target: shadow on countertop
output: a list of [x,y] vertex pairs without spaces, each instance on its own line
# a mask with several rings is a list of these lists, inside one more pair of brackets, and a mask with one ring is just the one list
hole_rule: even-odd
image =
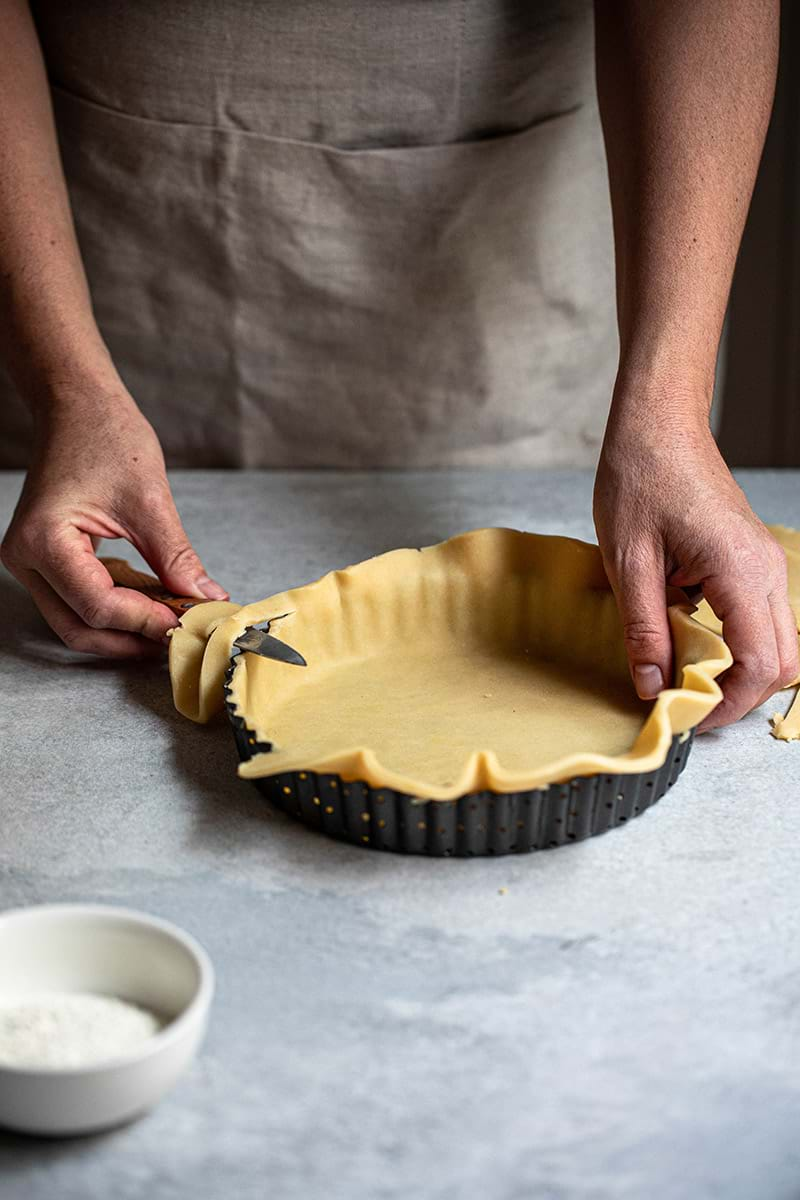
[[0,659],[0,672],[12,677],[21,671],[38,670],[45,679],[47,669],[74,672],[75,687],[89,676],[112,674],[119,678],[122,696],[137,708],[145,710],[168,728],[175,765],[204,806],[200,829],[216,821],[259,818],[267,806],[254,790],[238,780],[236,773],[237,755],[231,730],[224,715],[205,727],[195,724],[179,714],[173,705],[166,661],[120,661],[98,658],[71,651],[52,633],[25,589],[0,568],[0,606],[6,626],[14,635],[5,641]]
[[0,652],[0,673],[13,682],[22,672],[35,671],[41,681],[70,672],[70,688],[80,688],[90,677],[111,676],[118,679],[121,701],[149,714],[168,734],[172,762],[194,800],[193,846],[209,855],[252,851],[254,839],[269,838],[270,849],[287,867],[320,880],[356,865],[360,871],[390,873],[402,868],[402,856],[366,852],[357,847],[324,837],[271,806],[250,783],[237,778],[238,759],[233,734],[226,716],[222,713],[206,725],[198,725],[179,714],[173,705],[166,657],[161,661],[119,661],[92,657],[69,650],[53,634],[23,587],[0,567],[0,604],[8,628],[14,632]]
[[27,591],[4,569],[0,567],[0,609],[7,635],[4,640],[0,662],[0,670],[4,660],[33,664],[78,663],[95,663],[105,669],[112,668],[116,665],[109,660],[90,660],[84,655],[71,651],[59,641],[46,624]]
[[124,1133],[130,1123],[106,1131],[69,1137],[54,1137],[14,1132],[0,1128],[0,1172],[10,1185],[15,1174],[26,1175],[32,1171],[45,1171],[48,1165],[70,1159],[77,1160],[94,1155],[103,1147],[111,1144],[116,1135]]

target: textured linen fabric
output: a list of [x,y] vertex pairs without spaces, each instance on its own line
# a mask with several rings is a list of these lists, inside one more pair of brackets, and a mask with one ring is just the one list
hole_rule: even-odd
[[[103,0],[40,0],[32,5],[47,61],[63,161],[98,322],[126,384],[157,429],[170,465],[383,466],[574,464],[593,462],[601,437],[616,359],[611,228],[603,152],[594,91],[591,6],[583,0],[533,4],[526,0],[239,0],[109,5]],[[5,385],[2,466],[25,463],[27,426],[23,408]]]

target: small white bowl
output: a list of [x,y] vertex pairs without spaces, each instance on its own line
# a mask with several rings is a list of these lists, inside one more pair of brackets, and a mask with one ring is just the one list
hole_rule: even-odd
[[94,1132],[128,1121],[154,1105],[173,1085],[195,1055],[204,1034],[214,987],[213,969],[206,953],[192,937],[166,921],[128,909],[99,905],[61,904],[13,910],[0,914],[0,1004],[48,992],[92,992],[117,997],[155,1012],[167,1022],[162,1029],[126,1055],[80,1068],[0,1066],[0,1124],[21,1132],[59,1136]]

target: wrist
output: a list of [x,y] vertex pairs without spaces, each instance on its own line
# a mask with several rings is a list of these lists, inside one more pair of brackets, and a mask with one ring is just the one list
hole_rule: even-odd
[[718,460],[718,451],[708,421],[710,404],[704,393],[693,389],[684,381],[648,379],[618,380],[608,417],[599,467],[603,478],[638,477],[643,480],[652,475],[670,471],[675,460],[695,461]]
[[59,315],[55,316],[46,330],[30,325],[17,329],[12,322],[2,338],[5,364],[20,396],[29,408],[36,422],[80,404],[85,397],[114,393],[125,393],[125,389],[99,331],[92,318],[84,319],[78,314],[73,322]]
[[614,387],[607,426],[607,435],[618,436],[625,434],[656,441],[680,435],[702,439],[710,436],[709,419],[713,393],[713,374],[693,372],[689,369],[656,371],[632,369],[629,364],[621,364]]
[[116,442],[125,431],[138,429],[145,419],[115,372],[86,372],[80,377],[76,375],[54,379],[28,397],[34,418],[33,457],[31,465],[51,460],[53,455],[70,457],[76,447],[108,445]]
[[716,371],[718,340],[707,337],[698,345],[682,330],[640,329],[633,335],[621,337],[619,362],[613,398],[618,405],[630,406],[640,400],[681,416],[691,417],[700,411],[706,421],[711,407]]
[[25,398],[33,414],[36,428],[44,428],[69,420],[89,420],[107,413],[119,413],[138,410],[134,401],[111,362],[107,360],[84,364],[78,369],[58,373],[30,384],[25,390]]

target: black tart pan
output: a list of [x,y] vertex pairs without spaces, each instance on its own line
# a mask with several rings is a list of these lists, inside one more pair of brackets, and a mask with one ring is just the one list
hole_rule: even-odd
[[[466,857],[520,853],[573,843],[623,825],[653,805],[671,788],[685,766],[693,740],[693,732],[674,737],[661,768],[647,773],[582,776],[561,784],[515,793],[476,792],[453,800],[432,800],[361,782],[344,781],[339,775],[297,771],[252,780],[258,790],[282,811],[328,836],[367,848],[413,854]],[[272,743],[259,741],[230,701],[230,685],[239,655],[233,657],[225,679],[226,706],[241,761],[272,750]]]

